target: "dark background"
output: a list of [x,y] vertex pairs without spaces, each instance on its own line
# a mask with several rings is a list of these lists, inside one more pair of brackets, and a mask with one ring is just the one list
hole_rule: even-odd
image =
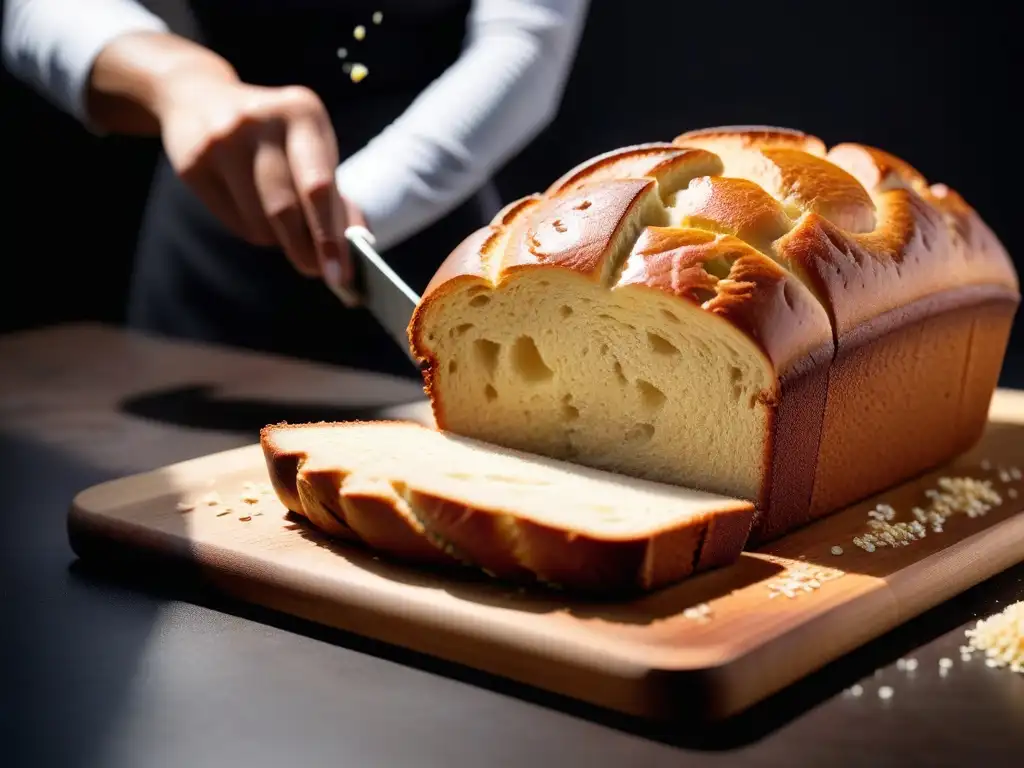
[[[848,140],[879,146],[907,159],[930,180],[945,182],[960,192],[997,232],[1024,274],[1024,236],[1019,225],[1021,163],[1017,117],[1022,61],[1019,38],[1021,14],[1015,7],[983,3],[903,4],[896,2],[818,3],[698,3],[646,0],[593,0],[575,68],[556,123],[502,171],[498,182],[506,200],[542,188],[572,164],[607,149],[634,142],[668,140],[686,129],[723,124],[774,124],[802,129],[832,144]],[[0,332],[81,318],[121,323],[138,224],[157,147],[154,141],[93,137],[4,73],[2,85],[6,300],[0,303]],[[1024,312],[1020,313],[1002,383],[1024,387]],[[172,23],[183,31],[175,0],[156,0],[149,5],[168,9]]]

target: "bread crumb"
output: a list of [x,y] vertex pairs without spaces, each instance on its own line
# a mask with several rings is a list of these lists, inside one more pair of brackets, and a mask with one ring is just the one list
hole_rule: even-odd
[[1014,499],[1018,498],[1018,491],[1014,488],[1010,488],[1007,492],[1008,497]]
[[252,516],[250,515],[239,516],[239,520],[247,522],[252,520]]
[[894,689],[889,686],[883,686],[878,689],[878,697],[884,700],[888,700],[892,698],[894,693]]
[[938,488],[926,489],[925,496],[930,500],[927,508],[913,507],[911,511],[914,520],[910,522],[894,522],[895,509],[887,504],[880,504],[868,513],[868,527],[870,532],[853,538],[853,544],[870,553],[881,547],[907,546],[914,541],[925,538],[929,531],[936,534],[944,532],[944,524],[954,515],[963,514],[970,518],[982,517],[994,507],[1002,504],[1002,497],[994,490],[991,481],[984,481],[969,477],[941,477],[938,481]]
[[218,506],[221,502],[221,498],[218,492],[212,491],[205,494],[200,498],[198,503],[209,506]]
[[819,589],[823,583],[836,579],[844,575],[843,571],[823,567],[819,567],[804,563],[800,563],[787,569],[777,577],[768,582],[769,598],[773,598],[783,595],[790,599],[794,598],[801,592],[806,593]]
[[217,513],[216,517],[219,517],[227,515],[231,513],[233,511],[229,508],[221,512]]
[[944,657],[939,660],[939,665],[940,669],[948,669],[952,667],[954,663],[952,660],[946,657]]
[[987,459],[981,460],[980,466],[982,470],[987,471],[991,470],[992,466],[991,462]]
[[701,603],[684,610],[683,615],[685,618],[696,621],[700,623],[705,623],[710,620],[711,614],[711,608],[709,604],[705,603]]
[[338,58],[343,59],[347,57],[348,53],[347,49],[343,47],[337,48],[337,54]]
[[240,497],[240,499],[243,503],[252,505],[253,504],[257,504],[260,500],[259,495],[254,491],[245,491]]
[[372,21],[376,26],[382,23],[383,17],[383,13],[380,11],[375,11],[372,15]]
[[368,70],[366,66],[357,63],[352,65],[350,72],[350,77],[353,83],[357,83],[364,79],[368,74]]
[[844,551],[841,546],[836,545],[831,548],[831,553],[836,556],[842,555]]
[[1003,611],[978,621],[974,627],[965,631],[969,644],[961,647],[962,657],[971,657],[976,653],[985,653],[987,667],[1000,668],[1008,667],[1012,672],[1024,673],[1024,601],[1020,601],[1006,607]]
[[187,502],[179,501],[176,505],[176,509],[180,512],[189,512],[195,509],[196,504]]
[[913,672],[918,668],[919,664],[918,660],[911,658],[906,661],[905,669],[909,672]]
[[851,694],[855,697],[860,697],[863,693],[863,686],[859,684],[855,684],[849,689]]
[[353,31],[353,35],[356,40],[361,41],[365,38],[366,32],[364,25],[357,25]]

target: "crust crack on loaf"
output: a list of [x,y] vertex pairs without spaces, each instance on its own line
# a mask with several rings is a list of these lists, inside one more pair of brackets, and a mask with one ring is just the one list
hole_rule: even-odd
[[759,511],[753,539],[769,539],[947,460],[975,442],[983,429],[1020,296],[1017,275],[998,239],[961,197],[943,185],[931,185],[909,164],[880,150],[849,143],[829,149],[819,139],[792,130],[754,127],[714,129],[683,134],[670,143],[651,143],[611,151],[573,168],[545,191],[510,204],[487,227],[467,237],[438,270],[410,323],[410,344],[424,367],[425,386],[439,427],[466,436],[640,477],[728,494],[754,501]]

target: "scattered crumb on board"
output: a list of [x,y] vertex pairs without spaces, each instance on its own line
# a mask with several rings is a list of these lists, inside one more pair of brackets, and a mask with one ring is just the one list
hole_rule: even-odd
[[805,563],[798,563],[788,568],[776,577],[768,581],[769,598],[774,598],[782,595],[792,599],[803,593],[808,593],[817,590],[825,583],[843,577],[844,571]]
[[[943,534],[945,523],[956,515],[964,515],[970,518],[979,518],[1003,503],[1003,497],[993,481],[964,476],[938,478],[937,487],[924,491],[928,501],[924,506],[915,506],[910,510],[914,520],[896,521],[896,510],[889,504],[881,503],[868,512],[868,532],[854,537],[852,543],[871,554],[880,548],[906,546],[931,534]],[[1022,473],[1018,467],[998,468],[1000,482],[1009,483],[1019,479]],[[1005,494],[1010,498],[1018,498],[1017,488],[1008,488]],[[992,468],[991,462],[984,460],[980,465],[983,470]]]
[[684,618],[701,623],[706,623],[711,620],[712,612],[711,606],[705,602],[686,608],[683,612]]

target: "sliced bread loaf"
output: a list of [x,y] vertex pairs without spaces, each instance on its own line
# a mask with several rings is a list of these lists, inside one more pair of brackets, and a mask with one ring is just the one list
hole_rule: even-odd
[[760,509],[752,540],[768,540],[947,460],[980,437],[1020,297],[1018,279],[1008,255],[978,215],[948,188],[929,184],[908,164],[872,148],[846,144],[828,151],[819,138],[775,128],[726,128],[687,133],[668,143],[644,144],[603,154],[572,169],[542,193],[511,204],[455,250],[428,285],[408,331],[439,427],[466,436],[636,476],[749,499]]
[[753,519],[753,506],[748,502],[621,476],[477,442],[404,422],[272,424],[261,431],[261,442],[273,487],[284,505],[327,533],[362,543],[379,552],[413,563],[435,566],[471,565],[503,580],[538,580],[571,589],[607,592],[654,589],[679,580],[695,572],[731,563],[741,553]]

